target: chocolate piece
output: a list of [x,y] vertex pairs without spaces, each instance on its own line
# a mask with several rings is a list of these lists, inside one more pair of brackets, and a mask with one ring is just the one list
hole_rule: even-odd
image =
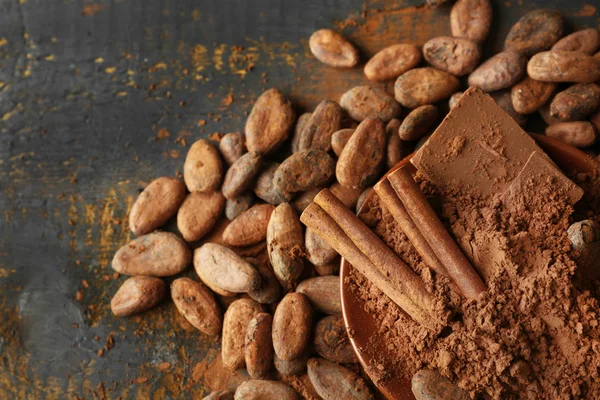
[[533,152],[537,152],[551,162],[530,136],[507,114],[500,108],[492,98],[476,88],[469,88],[429,139],[412,159],[412,163],[435,185],[445,188],[456,187],[476,195],[488,196],[504,193],[521,171]]
[[579,201],[583,195],[584,191],[563,174],[561,171],[538,152],[533,152],[526,164],[515,180],[514,180],[505,194],[503,201],[506,207],[510,209],[515,209],[521,205],[533,201],[543,201],[540,197],[540,192],[535,189],[544,186],[551,187],[553,192],[566,200],[568,204],[572,205]]

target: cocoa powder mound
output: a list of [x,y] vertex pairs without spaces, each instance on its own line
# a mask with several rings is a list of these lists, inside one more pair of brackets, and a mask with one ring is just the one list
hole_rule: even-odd
[[[597,287],[584,278],[577,276],[577,252],[571,248],[566,232],[574,217],[599,218],[600,204],[595,195],[600,187],[599,178],[581,175],[574,178],[586,192],[575,213],[564,193],[554,190],[551,184],[533,187],[524,186],[520,198],[509,203],[501,196],[483,199],[462,194],[460,190],[446,188],[443,193],[419,175],[420,185],[440,217],[487,284],[488,289],[477,301],[467,302],[449,289],[446,278],[438,276],[424,264],[387,211],[381,207],[376,196],[370,196],[366,214],[361,217],[396,253],[421,276],[428,288],[443,297],[455,313],[450,325],[437,337],[416,323],[353,268],[347,281],[352,291],[360,298],[366,311],[377,319],[377,340],[385,343],[393,358],[369,353],[369,349],[362,349],[376,367],[368,371],[375,381],[410,377],[421,368],[435,369],[464,389],[474,398],[504,399],[509,398],[544,399],[600,398],[600,330],[598,326],[600,315]],[[580,210],[582,204],[588,206],[586,210]]]

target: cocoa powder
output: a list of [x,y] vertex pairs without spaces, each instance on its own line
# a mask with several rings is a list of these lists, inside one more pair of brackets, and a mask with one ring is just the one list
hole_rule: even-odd
[[[477,301],[468,303],[448,289],[445,279],[437,276],[423,263],[389,213],[380,207],[377,197],[371,196],[363,219],[373,225],[375,232],[415,270],[432,290],[444,297],[456,313],[449,330],[438,337],[412,320],[376,288],[353,269],[348,280],[351,288],[378,322],[376,338],[384,338],[388,348],[396,357],[387,360],[362,349],[374,362],[368,372],[375,381],[411,377],[420,369],[427,368],[436,370],[475,397],[548,399],[595,398],[600,397],[600,383],[597,378],[600,365],[600,332],[598,318],[600,307],[595,290],[589,290],[590,281],[577,275],[576,250],[572,250],[566,233],[574,212],[568,199],[549,185],[524,188],[519,204],[507,206],[500,195],[492,197],[472,197],[460,187],[438,189],[419,175],[422,188],[437,209],[440,216],[487,283],[488,289]],[[599,187],[597,177],[579,174],[576,178],[585,190]],[[590,207],[583,215],[594,214],[598,207],[598,201],[588,203],[585,196],[582,202]]]

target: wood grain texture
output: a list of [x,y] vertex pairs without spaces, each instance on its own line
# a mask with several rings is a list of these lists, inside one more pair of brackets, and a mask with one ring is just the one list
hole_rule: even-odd
[[[340,30],[360,48],[364,61],[382,48],[403,41],[415,41],[420,45],[435,36],[449,33],[448,10],[423,7],[420,0],[306,0],[256,0],[248,3],[235,0],[117,0],[96,2],[77,0],[0,0],[0,263],[0,399],[77,398],[198,398],[214,389],[234,386],[244,375],[220,376],[219,344],[191,327],[168,301],[140,316],[118,320],[110,314],[109,300],[125,278],[113,276],[110,260],[117,249],[131,239],[126,216],[140,190],[158,176],[174,176],[181,168],[190,142],[223,133],[242,130],[253,101],[265,88],[277,87],[290,96],[300,113],[311,110],[324,98],[338,101],[340,95],[354,85],[367,84],[361,67],[343,72],[321,65],[311,56],[306,42],[313,30],[324,27]],[[507,31],[523,12],[539,7],[560,8],[573,27],[598,27],[598,15],[591,2],[525,1],[494,1],[496,19],[485,54],[499,50]],[[390,91],[391,84],[370,84]]]

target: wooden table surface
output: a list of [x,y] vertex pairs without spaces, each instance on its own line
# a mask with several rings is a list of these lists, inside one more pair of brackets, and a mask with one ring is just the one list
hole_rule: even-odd
[[[110,312],[109,300],[125,278],[114,278],[109,263],[115,251],[132,237],[127,228],[127,213],[140,190],[153,178],[180,173],[189,144],[200,137],[241,130],[254,100],[265,88],[278,87],[290,96],[301,112],[312,109],[322,99],[338,100],[341,93],[364,81],[361,68],[349,71],[334,70],[317,63],[308,51],[307,39],[316,28],[331,27],[342,31],[360,47],[365,59],[387,45],[404,41],[424,42],[434,36],[449,33],[448,8],[434,9],[422,6],[423,0],[252,0],[117,0],[98,2],[75,0],[0,0],[0,210],[0,399],[122,398],[185,399],[197,398],[224,379],[215,366],[219,343],[184,324],[170,302],[135,318],[116,319]],[[567,20],[568,31],[582,27],[599,27],[598,1],[495,0],[494,9],[496,17],[486,52],[498,51],[509,27],[526,11],[541,7],[561,9]]]

